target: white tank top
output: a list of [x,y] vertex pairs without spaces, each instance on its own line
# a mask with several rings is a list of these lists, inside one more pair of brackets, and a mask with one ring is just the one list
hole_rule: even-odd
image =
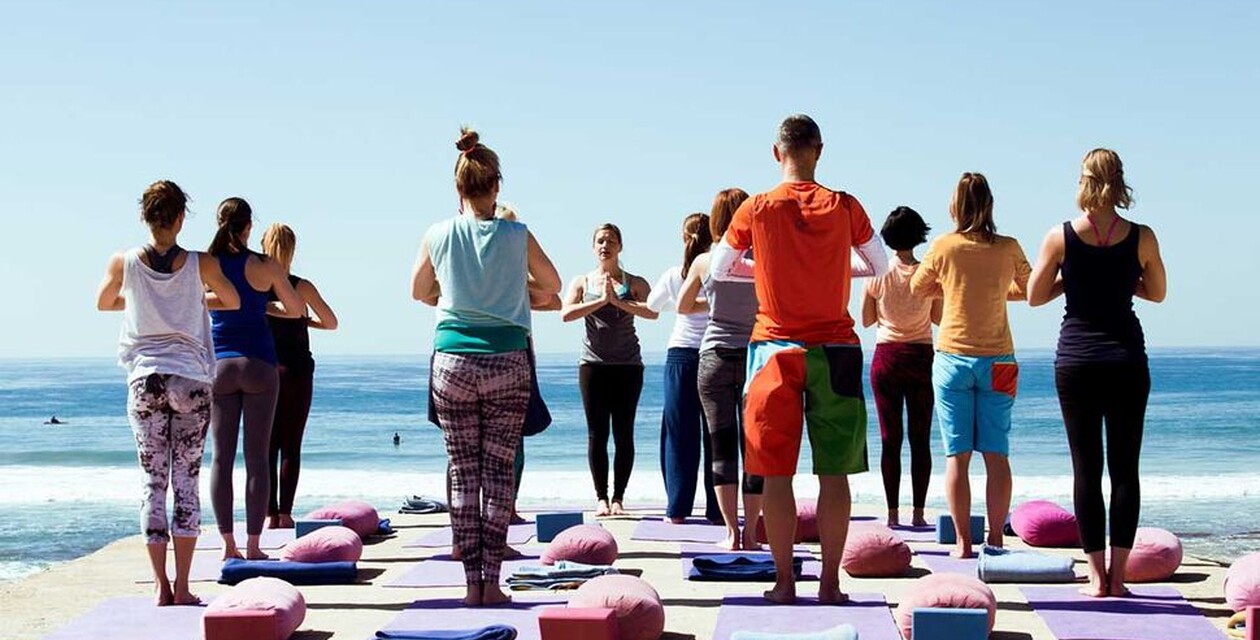
[[128,373],[128,382],[155,374],[170,374],[208,383],[213,383],[215,361],[204,287],[199,271],[199,252],[188,252],[184,265],[176,272],[168,274],[156,272],[140,261],[141,249],[125,253],[122,293],[125,303],[119,349],[119,363]]

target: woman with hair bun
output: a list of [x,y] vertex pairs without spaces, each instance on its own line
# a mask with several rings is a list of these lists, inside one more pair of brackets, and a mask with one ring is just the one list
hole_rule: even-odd
[[[579,382],[588,428],[588,459],[597,500],[596,516],[624,514],[624,493],[634,465],[634,422],[643,382],[643,366],[639,342],[634,326],[634,318],[656,319],[660,315],[645,304],[652,289],[646,280],[623,269],[620,260],[623,244],[622,232],[615,224],[605,223],[594,231],[592,246],[598,268],[571,281],[562,310],[563,322],[585,319],[585,336],[579,370]],[[615,445],[613,490],[610,498],[608,486],[608,442],[610,431]]]
[[[268,459],[278,388],[276,348],[267,317],[271,293],[276,295],[285,315],[297,317],[306,305],[293,288],[282,266],[276,261],[247,249],[252,227],[252,209],[244,199],[233,197],[222,201],[217,212],[218,229],[208,252],[218,258],[227,279],[234,285],[242,301],[237,311],[211,311],[215,355],[217,359],[210,429],[214,440],[210,487],[213,508],[223,543],[223,558],[265,559],[259,542],[267,513],[270,490]],[[236,456],[238,436],[243,430],[246,471],[245,507],[247,543],[244,555],[239,551],[234,531],[234,507],[233,468]]]
[[[102,311],[118,311],[124,314],[119,349],[119,363],[127,372],[127,414],[137,445],[139,464],[147,477],[141,506],[141,522],[156,586],[156,605],[197,605],[201,601],[189,591],[189,572],[200,528],[199,476],[210,413],[214,360],[207,308],[225,311],[239,307],[239,296],[212,256],[183,250],[177,242],[186,214],[187,197],[177,184],[163,179],[148,186],[141,199],[141,218],[149,230],[150,242],[143,247],[113,255],[98,291],[97,308]],[[174,540],[175,576],[173,588],[166,571],[168,543]],[[168,519],[166,497],[168,487],[174,493],[174,508]]]
[[[290,317],[269,313],[268,318],[276,348],[279,385],[275,414],[272,425],[269,453],[269,528],[294,528],[292,511],[300,470],[301,445],[312,401],[315,364],[310,349],[309,328],[333,331],[338,327],[338,318],[311,281],[292,274],[291,269],[296,247],[296,237],[291,227],[275,222],[263,233],[262,244],[264,253],[279,265],[303,303],[298,317]],[[279,300],[273,293],[272,300]]]
[[448,452],[453,538],[465,571],[467,606],[498,605],[511,600],[500,588],[500,575],[513,503],[513,460],[517,453],[530,397],[531,371],[528,353],[531,333],[530,299],[532,290],[541,297],[558,294],[562,284],[553,264],[524,224],[495,216],[502,175],[498,154],[479,142],[479,134],[465,127],[456,145],[455,186],[461,202],[459,215],[431,226],[424,236],[412,277],[412,298],[437,307],[431,382],[432,399]]
[[660,463],[667,496],[665,515],[670,522],[680,524],[692,515],[696,490],[696,480],[703,452],[704,468],[705,517],[712,523],[722,523],[722,516],[714,493],[711,463],[712,458],[698,389],[699,351],[708,321],[707,307],[685,313],[678,310],[681,289],[695,259],[708,251],[712,243],[709,226],[709,215],[694,212],[684,219],[682,230],[684,249],[682,264],[668,269],[659,277],[647,300],[647,307],[658,313],[668,308],[678,311],[669,341],[664,369],[664,401],[661,429]]
[[[1117,211],[1132,206],[1132,193],[1125,181],[1122,162],[1115,151],[1099,148],[1088,153],[1083,161],[1076,202],[1080,215],[1051,229],[1045,237],[1031,280],[1029,299],[1031,306],[1043,305],[1063,294],[1067,300],[1056,353],[1055,380],[1074,468],[1074,502],[1083,548],[1088,557],[1089,583],[1081,592],[1093,597],[1127,596],[1125,567],[1134,542],[1140,507],[1139,462],[1146,407],[1151,385],[1143,331],[1132,305],[1134,297],[1162,303],[1166,293],[1166,275],[1155,234],[1149,227],[1125,220]],[[1110,517],[1110,568],[1106,557],[1107,513],[1102,492],[1104,422],[1106,440],[1105,459],[1111,482]]]

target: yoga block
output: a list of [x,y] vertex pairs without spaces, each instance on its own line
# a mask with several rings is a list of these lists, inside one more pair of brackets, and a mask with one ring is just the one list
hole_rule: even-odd
[[301,519],[295,521],[295,537],[299,538],[321,528],[332,526],[341,526],[343,522],[339,519],[331,519],[309,520]]
[[277,619],[275,610],[247,610],[233,609],[231,610],[208,611],[203,617],[203,628],[204,640],[275,640]]
[[914,609],[912,616],[912,632],[911,637],[915,640],[985,640],[989,633],[987,609],[927,608]]
[[[936,537],[939,544],[953,544],[957,542],[954,522],[950,514],[942,514],[938,516]],[[976,544],[982,544],[985,539],[985,516],[970,516],[971,543]]]
[[551,542],[558,534],[566,529],[584,524],[583,514],[579,512],[556,512],[554,513],[540,513],[536,515],[536,534],[539,542]]
[[538,617],[541,636],[541,640],[619,640],[618,624],[615,611],[609,608],[584,608],[546,607],[541,610]]

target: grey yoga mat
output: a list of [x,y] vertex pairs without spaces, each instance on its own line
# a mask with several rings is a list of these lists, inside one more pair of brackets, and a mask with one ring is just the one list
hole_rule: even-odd
[[713,640],[728,640],[735,631],[749,631],[783,633],[807,633],[823,631],[842,624],[852,624],[862,640],[900,640],[900,633],[883,595],[872,593],[850,594],[850,602],[845,605],[820,605],[814,597],[801,597],[796,605],[777,605],[769,602],[759,595],[739,596],[726,596],[722,602],[713,636]]
[[[431,587],[462,587],[467,583],[462,562],[454,560],[447,554],[443,554],[419,561],[408,569],[400,576],[383,586],[403,588],[410,587],[416,588]],[[521,549],[522,555],[516,558],[503,560],[500,583],[505,585],[505,581],[519,565],[539,564],[542,548]]]
[[205,606],[180,606],[156,607],[152,597],[127,597],[106,599],[89,611],[60,629],[44,636],[43,640],[200,640],[202,631],[202,620]]
[[466,608],[461,599],[418,600],[380,629],[390,631],[436,631],[476,629],[498,624],[514,627],[518,632],[517,640],[540,640],[540,632],[537,620],[539,611],[544,607],[565,606],[566,599],[549,596],[527,599],[518,594],[514,594],[512,603],[504,605],[482,608]]
[[[403,544],[403,548],[450,548],[453,543],[453,530],[449,527],[442,528],[432,531],[418,539]],[[535,524],[531,522],[525,524],[511,525],[508,531],[507,544],[512,545],[521,545],[530,541],[535,536]]]
[[1058,640],[1225,640],[1226,636],[1209,621],[1174,588],[1165,586],[1131,587],[1132,596],[1123,598],[1091,598],[1078,593],[1079,586],[1030,587],[1021,587],[1024,597]]

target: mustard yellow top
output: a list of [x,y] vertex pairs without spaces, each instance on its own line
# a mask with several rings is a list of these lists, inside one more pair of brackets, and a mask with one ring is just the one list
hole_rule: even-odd
[[943,297],[943,315],[937,339],[937,350],[965,356],[995,356],[1015,353],[1006,310],[1007,300],[1025,300],[1031,268],[1018,241],[1010,237],[997,235],[992,243],[983,242],[975,233],[962,234],[955,232],[936,237],[911,280],[911,291],[916,295],[926,297]]

